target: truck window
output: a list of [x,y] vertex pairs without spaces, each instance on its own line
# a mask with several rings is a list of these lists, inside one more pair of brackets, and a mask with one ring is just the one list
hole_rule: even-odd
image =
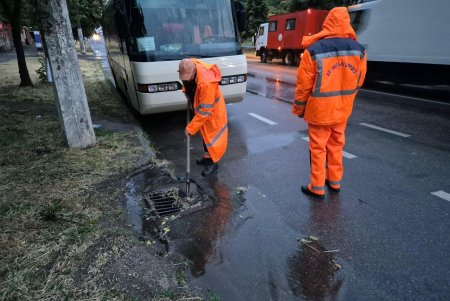
[[259,29],[259,36],[263,36],[264,34],[264,28],[262,25]]
[[269,32],[272,32],[277,31],[277,23],[279,22],[275,21],[271,21],[269,24]]
[[286,21],[286,25],[285,30],[287,31],[291,30],[295,30],[296,20],[297,19],[289,19],[287,20]]

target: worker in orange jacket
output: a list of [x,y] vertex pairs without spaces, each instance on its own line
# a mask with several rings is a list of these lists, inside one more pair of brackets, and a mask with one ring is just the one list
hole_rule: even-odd
[[228,138],[228,130],[226,106],[219,84],[221,80],[221,74],[219,68],[213,64],[208,64],[196,59],[182,59],[179,65],[179,76],[183,83],[183,89],[187,96],[190,109],[194,112],[194,117],[187,126],[185,130],[186,135],[195,135],[199,130],[203,140],[204,153],[203,158],[197,160],[197,164],[206,166],[201,175],[206,176],[218,171],[218,162],[222,157],[226,151]]
[[303,37],[302,44],[305,49],[298,71],[295,98],[292,113],[302,118],[308,123],[309,143],[311,166],[310,184],[301,187],[302,193],[323,199],[325,190],[323,186],[327,185],[330,190],[336,192],[340,191],[343,172],[342,155],[345,142],[345,130],[347,121],[351,114],[355,97],[364,82],[367,65],[365,49],[358,43],[356,35],[350,24],[350,18],[346,7],[338,7],[331,10],[324,22],[322,31],[314,35]]

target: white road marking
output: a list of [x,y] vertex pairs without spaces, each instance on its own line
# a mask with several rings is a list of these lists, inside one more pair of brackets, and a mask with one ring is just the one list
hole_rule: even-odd
[[257,114],[253,113],[249,113],[247,114],[253,117],[270,125],[276,125],[277,123],[272,121]]
[[348,159],[352,159],[357,157],[357,156],[344,151],[343,152],[343,156]]
[[410,135],[395,131],[380,127],[375,125],[364,123],[360,123],[360,125],[374,129],[378,130],[392,134],[397,135],[403,137],[409,137],[412,135]]
[[450,202],[450,194],[444,191],[440,190],[439,191],[433,192],[431,194],[443,199]]
[[[343,156],[348,159],[353,159],[358,157],[350,153],[343,151]],[[309,142],[309,137],[307,136],[302,138],[300,139],[302,139],[308,142]]]

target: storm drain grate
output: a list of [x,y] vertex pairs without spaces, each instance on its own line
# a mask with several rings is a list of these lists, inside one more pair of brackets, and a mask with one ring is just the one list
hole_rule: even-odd
[[154,210],[160,216],[164,216],[172,214],[180,211],[179,203],[177,200],[177,192],[173,189],[169,189],[167,190],[163,190],[155,191],[150,193],[144,197],[144,201],[146,205],[149,209]]

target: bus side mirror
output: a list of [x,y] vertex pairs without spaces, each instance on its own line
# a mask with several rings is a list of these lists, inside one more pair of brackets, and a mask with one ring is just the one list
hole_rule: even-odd
[[235,8],[238,26],[238,30],[241,32],[245,31],[246,23],[246,16],[245,7],[241,2],[237,1],[235,3]]
[[116,10],[114,14],[115,21],[118,34],[120,39],[125,39],[129,38],[128,23],[127,13],[121,10]]

